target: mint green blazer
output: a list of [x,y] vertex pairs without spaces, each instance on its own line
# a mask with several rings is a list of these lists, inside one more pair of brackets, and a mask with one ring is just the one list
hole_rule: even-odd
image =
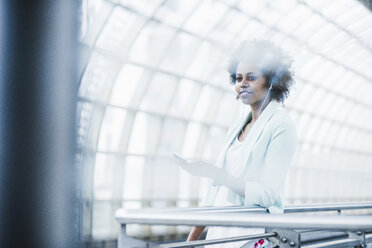
[[[296,128],[294,122],[287,113],[280,109],[279,103],[275,101],[271,101],[266,107],[252,127],[244,141],[240,157],[242,166],[237,166],[232,175],[245,180],[245,194],[242,196],[232,191],[228,192],[227,200],[237,206],[264,207],[271,213],[283,213],[284,208],[283,203],[285,178],[291,164],[296,148],[297,139]],[[226,136],[222,150],[216,160],[216,166],[223,169],[225,161],[227,151],[234,140],[239,134],[242,128],[247,121],[251,119],[251,112],[246,118],[242,118],[233,123]],[[202,206],[213,206],[219,187],[220,186],[210,186],[207,193],[202,202]]]

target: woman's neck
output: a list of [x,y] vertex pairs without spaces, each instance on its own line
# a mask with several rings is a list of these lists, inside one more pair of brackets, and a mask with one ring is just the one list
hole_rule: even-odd
[[254,123],[257,120],[259,116],[264,110],[270,101],[270,99],[266,99],[264,103],[263,100],[250,105],[252,114],[252,119],[250,120]]

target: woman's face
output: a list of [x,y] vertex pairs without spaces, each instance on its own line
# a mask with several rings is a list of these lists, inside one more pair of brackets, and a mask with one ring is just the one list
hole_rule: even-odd
[[237,67],[236,74],[235,90],[241,100],[244,104],[253,105],[261,102],[265,98],[267,91],[266,85],[265,78],[260,70],[256,67],[248,63],[240,62]]

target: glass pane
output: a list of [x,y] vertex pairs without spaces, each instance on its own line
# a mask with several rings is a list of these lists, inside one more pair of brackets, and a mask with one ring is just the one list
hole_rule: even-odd
[[203,121],[211,121],[211,117],[212,118],[214,113],[213,109],[216,109],[215,106],[218,102],[220,98],[222,93],[221,91],[214,88],[207,86],[203,86],[202,90],[196,105],[194,107],[194,111],[192,117],[193,119]]
[[252,16],[256,16],[256,14],[263,10],[264,10],[265,6],[268,3],[265,1],[240,1],[238,8]]
[[217,109],[217,111],[215,121],[216,124],[220,124],[225,126],[229,126],[229,124],[233,122],[234,117],[239,109],[239,102],[236,101],[236,95],[232,92],[229,91],[224,93],[223,97]]
[[228,129],[224,129],[217,127],[211,127],[209,130],[204,152],[203,156],[203,160],[210,161],[208,162],[214,163],[217,157],[217,156],[221,151],[227,130]]
[[168,156],[172,156],[172,152],[177,152],[178,154],[181,150],[183,137],[184,137],[186,128],[185,122],[167,118],[164,122],[160,136],[160,138],[158,146],[158,152],[156,152],[160,155]]
[[212,84],[222,89],[225,89],[229,91],[233,91],[233,87],[234,88],[230,83],[229,75],[227,71],[226,64],[222,63],[218,64],[217,64],[210,76],[207,80],[207,83]]
[[131,156],[127,156],[126,160],[125,161],[123,187],[123,199],[127,200],[142,199],[143,187],[143,179],[145,166],[145,160],[143,157]]
[[164,70],[179,73],[183,73],[185,69],[190,62],[194,55],[195,50],[200,41],[196,38],[188,34],[184,33],[178,33],[174,38],[169,45],[163,58],[163,62],[161,63],[160,68]]
[[156,12],[155,17],[160,20],[170,25],[177,26],[181,26],[185,19],[193,9],[195,6],[199,1],[197,0],[190,0],[186,1],[182,0],[165,0],[158,11]]
[[113,239],[117,238],[119,226],[118,226],[114,216],[116,209],[112,202],[108,201],[95,201],[93,205],[93,220],[92,235],[95,240],[102,240]]
[[228,8],[225,5],[218,2],[209,0],[205,0],[198,7],[191,16],[188,20],[185,25],[185,29],[191,32],[194,32],[203,35],[207,34],[216,24],[221,18]]
[[99,200],[118,199],[121,197],[123,174],[123,164],[124,160],[118,157],[101,153],[97,153],[96,157],[94,173],[94,198]]
[[201,84],[195,82],[190,80],[184,79],[182,79],[179,84],[177,90],[173,99],[173,103],[171,104],[169,112],[171,115],[180,117],[184,118],[188,118],[190,115],[192,110],[200,91],[201,85]]
[[179,167],[177,163],[174,159],[154,159],[148,161],[146,168],[149,178],[145,181],[146,185],[146,190],[145,195],[152,199],[177,199],[178,183],[178,173]]
[[[105,23],[105,22],[111,13],[112,8],[113,8],[112,4],[108,3],[107,1],[101,0],[93,1],[82,1],[86,8],[86,16],[82,21],[82,25],[86,24],[86,28],[83,28],[82,33],[81,41],[91,46],[93,46],[97,38],[97,36]],[[85,12],[84,7],[83,8],[83,12]]]
[[201,157],[202,151],[203,143],[202,145],[203,137],[201,136],[205,135],[205,129],[201,124],[193,122],[190,122],[187,127],[187,128],[184,140],[181,154],[187,158],[196,158]]
[[123,55],[127,50],[133,39],[137,34],[142,26],[145,20],[132,12],[130,12],[121,7],[116,7],[105,25],[103,30],[98,39],[96,46],[100,48],[109,50]]
[[78,110],[80,107],[81,111],[77,111],[78,115],[79,124],[78,125],[77,138],[77,142],[78,146],[83,147],[87,145],[88,136],[90,127],[93,117],[93,105],[87,102],[79,102],[78,105]]
[[223,43],[224,45],[229,46],[232,40],[236,38],[236,34],[241,30],[245,28],[245,27],[249,21],[247,17],[240,12],[237,11],[233,9],[230,9],[226,16],[218,23],[216,27],[211,33],[209,37],[219,43]]
[[235,46],[240,45],[241,42],[248,39],[258,39],[264,38],[262,39],[266,39],[270,38],[265,36],[269,31],[270,29],[262,23],[251,18],[241,31],[237,33],[236,41],[238,41],[237,45]]
[[134,43],[129,58],[133,61],[153,66],[157,66],[160,60],[163,56],[167,48],[170,41],[174,34],[175,30],[160,24],[156,22],[149,22],[143,29]]
[[165,113],[167,109],[174,94],[175,90],[177,86],[177,78],[166,74],[160,73],[156,73],[153,77],[146,90],[144,95],[140,106],[142,110],[153,111],[159,113]]
[[307,112],[310,113],[317,114],[317,113],[319,106],[322,106],[322,99],[324,99],[326,97],[327,93],[326,91],[320,88],[318,88],[314,91],[316,92],[313,92],[311,97],[307,103],[305,108],[303,109]]
[[99,101],[105,101],[110,89],[107,85],[113,78],[115,74],[119,67],[119,65],[108,57],[101,55],[97,53],[93,53],[81,81],[79,92],[79,96],[85,97],[92,100]]
[[122,106],[130,106],[136,91],[138,85],[140,85],[141,79],[143,75],[144,69],[137,66],[129,65],[124,65],[119,74],[113,86],[113,90],[112,90],[110,103],[115,105]]
[[296,36],[299,40],[301,40],[305,42],[318,30],[327,23],[326,22],[322,17],[318,15],[313,14],[307,19],[302,21],[301,23],[296,30],[293,30],[296,32],[292,32],[292,35]]
[[186,75],[193,78],[205,80],[209,80],[209,77],[214,68],[222,61],[220,60],[221,54],[221,49],[214,45],[209,42],[203,42],[199,47],[195,53],[195,56],[193,60],[190,64],[186,71]]
[[277,26],[280,30],[290,34],[300,25],[301,21],[309,19],[313,13],[312,13],[310,9],[304,5],[300,4],[298,4],[290,11],[288,11],[286,15],[284,15],[282,19],[278,21]]
[[136,114],[136,115],[131,134],[129,143],[128,152],[135,154],[151,154],[155,153],[158,140],[159,133],[161,125],[161,121],[159,117],[151,116],[140,112]]
[[120,142],[122,138],[122,132],[125,126],[126,116],[126,111],[122,109],[114,108],[107,107],[100,132],[98,143],[98,150],[103,151],[118,151],[119,149]]
[[138,0],[134,1],[130,0],[121,0],[121,4],[122,4],[131,8],[148,17],[152,16],[157,8],[158,8],[161,2],[161,0]]

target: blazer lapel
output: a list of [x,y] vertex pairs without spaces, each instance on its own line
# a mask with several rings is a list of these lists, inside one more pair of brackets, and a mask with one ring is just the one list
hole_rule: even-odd
[[226,156],[227,151],[231,145],[235,138],[237,134],[237,130],[241,130],[242,126],[243,125],[244,125],[251,114],[250,112],[248,116],[248,117],[242,119],[244,120],[240,122],[232,128],[233,130],[230,135],[231,136],[227,137],[226,141],[220,153],[216,160],[216,166],[222,168],[224,167]]
[[[266,107],[252,127],[244,141],[243,148],[242,146],[241,160],[242,160],[236,168],[233,174],[236,176],[241,176],[244,172],[247,162],[251,154],[253,147],[262,133],[263,130],[267,123],[270,119],[278,107],[276,102],[271,101]],[[240,126],[236,131],[234,137],[238,135],[248,119],[251,115],[251,111],[246,120]]]

